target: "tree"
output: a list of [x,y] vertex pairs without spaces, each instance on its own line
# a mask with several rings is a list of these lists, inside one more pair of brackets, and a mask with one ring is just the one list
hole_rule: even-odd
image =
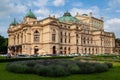
[[4,37],[0,35],[0,46],[3,46],[5,41]]
[[120,43],[120,38],[118,38],[114,40],[116,41],[114,42]]
[[4,38],[4,37],[0,35],[0,54],[6,54],[7,52],[8,40],[8,38]]

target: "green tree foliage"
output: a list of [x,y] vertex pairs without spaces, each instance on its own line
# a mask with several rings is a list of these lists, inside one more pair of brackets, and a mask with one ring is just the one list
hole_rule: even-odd
[[5,41],[5,38],[4,37],[0,35],[0,46],[3,46]]
[[0,54],[4,54],[7,53],[7,48],[8,42],[8,38],[4,38],[4,37],[0,35]]
[[115,43],[116,42],[120,43],[120,38],[116,38],[118,39],[115,39]]

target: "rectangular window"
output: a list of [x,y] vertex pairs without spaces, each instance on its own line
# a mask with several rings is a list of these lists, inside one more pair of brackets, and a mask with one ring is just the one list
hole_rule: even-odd
[[70,44],[70,40],[69,38],[69,42]]
[[65,35],[66,37],[66,33],[65,31]]
[[52,34],[52,41],[55,41],[55,34]]
[[78,38],[76,42],[78,45]]
[[66,37],[65,39],[65,44],[66,42]]
[[62,31],[61,33],[61,38],[62,36]]
[[62,39],[61,37],[61,44],[63,40]]

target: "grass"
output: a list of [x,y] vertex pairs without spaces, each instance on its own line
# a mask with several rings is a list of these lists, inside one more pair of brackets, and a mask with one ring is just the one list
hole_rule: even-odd
[[93,61],[102,61],[115,62],[120,62],[120,55],[104,55],[96,56],[92,55],[94,56],[86,56],[88,57],[79,56],[72,59],[79,60]]
[[6,57],[4,56],[0,56],[0,59],[6,59]]
[[1,80],[74,80],[72,79],[77,80],[120,80],[120,73],[119,75],[120,71],[120,63],[114,62],[113,65],[114,63],[114,67],[107,72],[94,74],[90,74],[86,75],[87,74],[81,75],[82,74],[78,75],[74,75],[65,77],[51,78],[53,77],[42,77],[37,75],[31,74],[17,74],[9,72],[8,73],[5,69],[7,63],[0,63],[0,73],[1,71],[0,76]]

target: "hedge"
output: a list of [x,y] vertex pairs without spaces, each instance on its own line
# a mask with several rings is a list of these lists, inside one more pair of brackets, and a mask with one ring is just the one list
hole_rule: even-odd
[[0,62],[7,62],[20,61],[29,60],[33,60],[46,59],[66,59],[69,58],[67,59],[72,58],[74,57],[70,56],[54,56],[52,57],[38,57],[26,58],[6,58],[0,59]]
[[57,59],[56,59],[48,59],[44,60],[31,60],[21,61],[9,62],[6,67],[6,70],[11,72],[18,73],[27,73],[36,74],[42,76],[48,76],[52,77],[67,76],[73,74],[84,74],[99,73],[107,71],[112,67],[112,64],[110,63],[105,63],[89,62],[82,62],[74,60]]

